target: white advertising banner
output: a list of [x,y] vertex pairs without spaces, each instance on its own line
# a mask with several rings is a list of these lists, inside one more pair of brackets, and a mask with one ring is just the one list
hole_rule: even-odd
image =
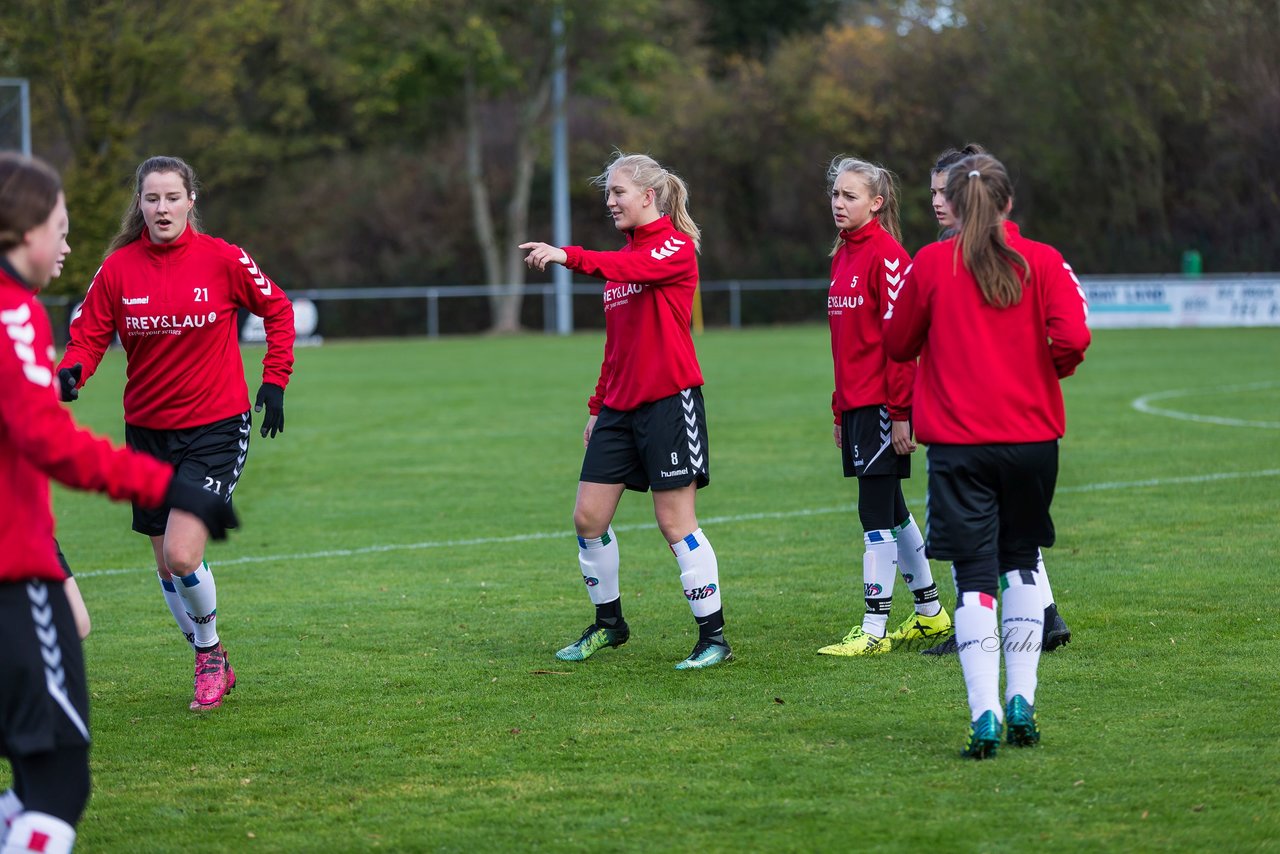
[[1093,328],[1280,326],[1280,277],[1198,278],[1161,277],[1147,280],[1081,276],[1080,279],[1089,304],[1088,324]]

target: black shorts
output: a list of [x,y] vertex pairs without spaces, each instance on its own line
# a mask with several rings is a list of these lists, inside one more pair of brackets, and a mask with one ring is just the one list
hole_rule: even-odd
[[910,478],[911,460],[910,455],[899,455],[894,451],[891,441],[891,420],[886,406],[871,405],[841,412],[842,443],[841,452],[845,477],[890,476],[905,479]]
[[[177,430],[155,430],[126,424],[125,439],[129,447],[149,454],[173,465],[177,476],[223,496],[229,504],[247,457],[251,425],[250,412],[204,426]],[[145,509],[133,503],[133,530],[149,536],[162,536],[165,532],[170,508],[166,505],[155,509]]]
[[1020,565],[1029,560],[1034,567],[1036,548],[1052,546],[1056,536],[1050,513],[1058,468],[1058,441],[1036,443],[988,445],[930,445],[927,450],[928,484],[926,499],[926,556],[944,561],[999,556],[1003,564]]
[[13,758],[46,752],[59,747],[83,747],[89,743],[88,699],[82,648],[62,584],[46,581],[0,583],[0,753]]
[[624,484],[626,488],[638,491],[674,489],[696,482],[699,489],[709,484],[709,455],[704,402],[700,388],[693,388],[628,411],[617,411],[604,406],[598,416],[585,453],[580,481],[607,484]]

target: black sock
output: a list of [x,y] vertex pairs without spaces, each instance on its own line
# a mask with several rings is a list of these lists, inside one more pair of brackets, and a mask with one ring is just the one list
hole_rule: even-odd
[[596,605],[596,625],[605,628],[613,629],[625,623],[622,614],[621,602],[620,598],[610,602]]
[[700,639],[725,645],[723,634],[724,622],[723,610],[721,609],[704,617],[695,617],[699,630]]

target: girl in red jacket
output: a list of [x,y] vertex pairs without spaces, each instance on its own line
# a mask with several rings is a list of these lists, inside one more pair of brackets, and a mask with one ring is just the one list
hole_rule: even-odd
[[[957,587],[955,631],[971,709],[969,739],[963,754],[977,759],[994,755],[1005,723],[1010,745],[1033,745],[1041,738],[1034,706],[1044,613],[1037,563],[1038,548],[1052,546],[1055,536],[1050,510],[1058,469],[1058,442],[1066,427],[1060,379],[1073,373],[1090,341],[1084,296],[1069,265],[1053,247],[1028,240],[1005,218],[1012,205],[1012,187],[1004,167],[993,156],[975,155],[958,162],[948,173],[945,196],[959,223],[958,236],[922,248],[915,258],[884,334],[888,355],[905,361],[920,356],[913,407],[916,436],[928,445],[928,550],[930,557],[953,561]],[[1006,672],[1005,705],[998,700],[1001,646]],[[997,629],[996,591],[1001,591],[1002,624]]]
[[[882,326],[893,312],[910,259],[900,243],[895,182],[890,171],[857,158],[835,158],[829,169],[830,205],[839,234],[833,247],[828,310],[835,378],[832,406],[835,422],[832,437],[842,456],[845,477],[858,477],[858,511],[864,534],[862,569],[865,609],[862,619],[840,642],[818,649],[822,655],[853,656],[887,653],[894,642],[940,637],[951,631],[951,620],[941,605],[925,552],[922,533],[906,507],[900,481],[910,476],[910,455],[915,449],[911,425],[913,362],[895,363],[886,356],[882,342]],[[899,570],[914,596],[916,610],[894,632],[886,634],[893,589]]]
[[[105,259],[70,327],[70,343],[58,371],[63,400],[72,400],[95,371],[107,347],[119,335],[127,357],[128,373],[123,399],[127,444],[173,463],[180,476],[230,502],[246,461],[251,427],[248,397],[238,339],[238,310],[243,307],[264,318],[267,340],[262,384],[257,394],[256,411],[266,410],[261,427],[263,437],[283,431],[283,395],[292,369],[294,330],[291,302],[242,249],[200,232],[196,209],[196,179],[190,166],[176,157],[151,157],[137,168],[135,193]],[[204,559],[204,531],[168,513],[168,508],[149,509],[134,504],[133,529],[150,537],[163,595],[180,628],[195,650],[195,694],[191,710],[217,708],[236,682],[218,632],[215,580]]]
[[606,205],[617,229],[625,234],[628,244],[619,251],[589,251],[575,245],[561,248],[535,242],[522,244],[528,266],[543,270],[552,262],[605,280],[603,296],[606,326],[604,359],[583,436],[586,449],[574,513],[581,571],[597,618],[577,640],[555,653],[561,660],[582,661],[604,647],[618,647],[629,640],[629,628],[623,617],[619,589],[619,551],[611,522],[624,489],[646,491],[652,487],[656,521],[677,559],[683,589],[699,628],[699,640],[677,669],[703,669],[733,658],[725,636],[717,558],[695,515],[695,493],[709,482],[709,455],[701,374],[690,331],[692,303],[698,280],[697,256],[701,233],[687,210],[688,191],[683,181],[646,155],[619,155],[595,182],[604,188]]
[[67,576],[59,562],[50,507],[49,480],[154,507],[167,502],[184,522],[216,538],[225,537],[226,526],[236,523],[229,505],[175,477],[170,465],[112,444],[76,427],[67,411],[58,404],[53,367],[53,340],[48,318],[35,296],[60,263],[69,223],[59,175],[42,162],[12,154],[0,154],[0,377],[0,551],[0,754],[9,759],[14,787],[0,793],[0,850],[68,853],[90,790],[88,700],[82,651],[64,586]]
[[[946,181],[951,167],[967,156],[988,153],[981,145],[970,143],[958,150],[950,148],[938,157],[931,171],[930,195],[932,208],[940,229],[940,239],[952,238],[958,230],[956,220],[945,196]],[[1037,564],[1045,611],[1042,644],[1044,652],[1050,652],[1070,642],[1073,634],[1058,611],[1042,555],[1038,555]],[[957,645],[953,634],[943,643],[925,650],[921,654],[934,655],[948,655],[957,653]]]

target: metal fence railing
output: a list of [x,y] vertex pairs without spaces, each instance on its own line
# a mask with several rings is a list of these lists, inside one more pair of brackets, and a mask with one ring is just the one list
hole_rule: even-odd
[[[1080,276],[1081,285],[1090,302],[1090,325],[1106,327],[1163,326],[1280,326],[1280,273],[1218,276]],[[483,331],[490,325],[489,301],[495,290],[488,286],[404,286],[400,287],[360,287],[290,290],[290,298],[317,303],[320,332],[327,336],[464,334]],[[825,292],[830,284],[824,279],[712,280],[701,283],[703,319],[706,325],[735,328],[771,323],[823,322],[826,318]],[[522,325],[554,333],[557,321],[555,285],[549,283],[534,283],[523,286]],[[574,328],[600,328],[603,324],[599,284],[579,283],[572,285]],[[41,299],[51,310],[56,332],[64,338],[70,311],[79,298],[47,295]]]

